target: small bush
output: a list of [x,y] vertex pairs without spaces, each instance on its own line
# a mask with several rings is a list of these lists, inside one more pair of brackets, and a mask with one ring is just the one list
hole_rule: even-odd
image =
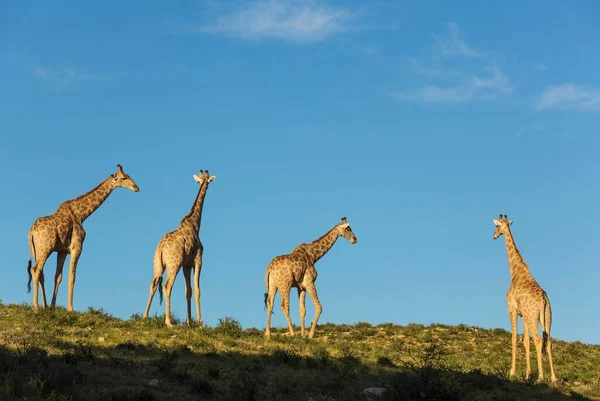
[[217,326],[215,327],[215,331],[217,335],[229,337],[234,338],[239,338],[243,335],[243,330],[241,325],[236,319],[229,317],[219,318]]

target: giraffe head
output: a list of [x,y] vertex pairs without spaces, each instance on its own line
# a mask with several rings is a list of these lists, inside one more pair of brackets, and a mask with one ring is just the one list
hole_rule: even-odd
[[339,236],[342,236],[348,240],[353,244],[357,244],[357,238],[355,235],[346,219],[346,217],[342,217],[341,222],[336,226],[337,232]]
[[112,179],[113,179],[112,184],[113,182],[114,187],[121,187],[129,189],[135,192],[139,192],[139,188],[132,178],[128,174],[123,171],[122,167],[119,163],[117,166],[117,172],[111,175]]
[[496,227],[496,229],[493,235],[493,239],[496,239],[502,235],[509,231],[509,226],[512,225],[513,221],[512,220],[508,220],[506,215],[504,215],[500,214],[498,220],[494,219],[493,222]]
[[193,175],[194,180],[199,183],[201,187],[205,181],[208,184],[216,179],[216,176],[209,176],[209,174],[208,170],[205,171],[201,170],[200,171],[198,175]]

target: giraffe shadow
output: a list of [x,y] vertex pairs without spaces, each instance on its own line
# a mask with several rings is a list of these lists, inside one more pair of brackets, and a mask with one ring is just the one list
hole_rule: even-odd
[[592,400],[582,395],[562,388],[520,380],[508,380],[500,376],[475,370],[466,372],[456,368],[425,366],[399,366],[390,361],[369,364],[351,355],[330,356],[325,352],[312,352],[310,356],[301,355],[284,343],[277,347],[260,352],[249,352],[242,349],[249,344],[242,339],[231,340],[226,349],[215,348],[210,342],[196,341],[186,345],[151,345],[131,340],[109,346],[70,343],[57,340],[52,347],[53,351],[23,344],[15,346],[0,345],[0,377],[5,378],[0,384],[0,399],[5,400],[198,400],[372,400],[374,396],[362,393],[364,389],[374,387],[387,389],[377,400],[523,400],[527,399],[550,400]]

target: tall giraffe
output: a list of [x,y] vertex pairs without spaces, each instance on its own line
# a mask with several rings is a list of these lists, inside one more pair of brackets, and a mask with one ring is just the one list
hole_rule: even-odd
[[[517,330],[517,317],[521,316],[524,328],[524,335],[523,340],[526,353],[526,372],[528,378],[531,374],[530,357],[530,334],[533,335],[537,356],[538,372],[538,380],[543,381],[542,352],[545,345],[549,361],[552,382],[556,382],[556,378],[552,359],[550,333],[552,318],[550,302],[546,293],[535,280],[517,248],[509,226],[514,222],[508,220],[506,215],[501,214],[498,219],[492,220],[496,228],[493,236],[494,240],[504,234],[509,264],[511,281],[506,297],[508,305],[508,311],[511,323],[512,339],[512,361],[510,375],[514,376],[516,372]],[[538,320],[541,324],[543,338],[539,337]]]
[[131,177],[125,173],[119,163],[116,173],[112,174],[89,192],[76,198],[68,200],[62,203],[54,214],[36,219],[29,232],[29,242],[30,252],[35,261],[34,267],[30,258],[27,269],[29,277],[28,292],[30,292],[32,278],[34,283],[33,301],[32,305],[34,309],[38,309],[38,283],[41,288],[43,307],[47,307],[43,269],[48,258],[52,252],[57,252],[57,266],[55,276],[55,283],[51,306],[55,306],[59,286],[62,280],[62,273],[67,254],[71,255],[69,268],[68,311],[73,311],[73,292],[77,265],[82,249],[86,234],[82,224],[107,198],[116,187],[123,187],[138,193],[139,188]]
[[278,289],[281,295],[282,301],[281,307],[286,317],[290,335],[295,335],[289,313],[290,291],[293,286],[297,288],[300,306],[301,336],[305,334],[305,319],[306,311],[305,306],[306,292],[308,292],[315,305],[315,316],[308,337],[313,338],[318,319],[322,311],[322,307],[317,295],[315,284],[317,273],[315,266],[316,262],[328,252],[341,235],[353,244],[357,244],[357,239],[345,217],[339,223],[321,237],[309,244],[305,243],[299,245],[289,254],[275,257],[266,268],[265,279],[267,291],[264,295],[267,311],[266,336],[271,337],[270,326],[271,316],[275,297]]
[[147,319],[153,297],[158,286],[161,302],[162,304],[162,276],[166,267],[167,273],[167,278],[164,288],[166,299],[165,325],[172,328],[170,302],[172,286],[182,265],[185,281],[185,294],[187,301],[187,324],[191,326],[191,270],[194,269],[194,292],[198,324],[202,324],[200,305],[200,274],[202,266],[203,246],[199,237],[199,232],[204,201],[209,183],[215,180],[215,175],[209,177],[209,172],[201,170],[199,174],[192,177],[199,183],[199,191],[190,212],[182,219],[177,229],[164,235],[156,249],[154,259],[154,275],[150,287],[150,292],[146,309],[143,317]]

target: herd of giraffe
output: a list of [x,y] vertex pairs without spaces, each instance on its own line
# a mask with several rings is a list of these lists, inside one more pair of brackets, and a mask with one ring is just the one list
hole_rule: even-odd
[[[117,170],[88,193],[62,203],[53,215],[37,218],[29,232],[29,247],[35,263],[29,260],[27,270],[29,275],[28,292],[33,279],[33,308],[38,310],[38,286],[41,291],[43,307],[47,307],[43,269],[48,258],[54,252],[58,253],[51,307],[55,306],[66,256],[70,254],[68,299],[67,310],[73,311],[73,293],[77,265],[86,235],[82,224],[107,198],[116,187],[123,187],[138,193],[139,188],[132,178],[117,164]],[[495,226],[494,239],[504,235],[507,250],[511,280],[509,290],[506,296],[512,331],[512,355],[510,376],[514,376],[516,372],[517,328],[517,317],[521,316],[524,328],[523,340],[526,352],[526,375],[531,375],[529,340],[532,334],[537,354],[538,379],[543,381],[542,351],[545,347],[549,361],[552,382],[556,381],[552,359],[550,333],[552,316],[549,298],[533,277],[517,248],[510,229],[511,223],[504,214],[493,220]],[[164,287],[166,298],[165,325],[172,328],[170,303],[171,291],[178,272],[183,267],[187,305],[187,324],[191,326],[191,274],[194,270],[194,293],[197,323],[202,324],[200,305],[200,274],[202,266],[203,247],[199,235],[204,200],[209,184],[217,178],[202,170],[192,178],[199,184],[199,190],[190,212],[182,219],[177,229],[164,235],[157,246],[154,257],[154,272],[144,318],[148,316],[153,297],[158,287],[162,303],[163,287],[163,272],[167,269],[167,277]],[[345,217],[331,229],[314,242],[300,244],[290,254],[277,256],[268,265],[265,275],[266,292],[264,301],[267,310],[266,337],[270,336],[270,320],[277,291],[281,293],[283,311],[289,328],[289,335],[295,335],[289,312],[290,292],[292,287],[297,288],[300,306],[301,336],[305,335],[305,299],[308,292],[315,305],[315,316],[307,337],[313,338],[322,308],[318,298],[315,283],[317,277],[316,262],[326,254],[340,236],[355,244],[357,239]],[[540,322],[543,336],[539,337],[538,322]]]

